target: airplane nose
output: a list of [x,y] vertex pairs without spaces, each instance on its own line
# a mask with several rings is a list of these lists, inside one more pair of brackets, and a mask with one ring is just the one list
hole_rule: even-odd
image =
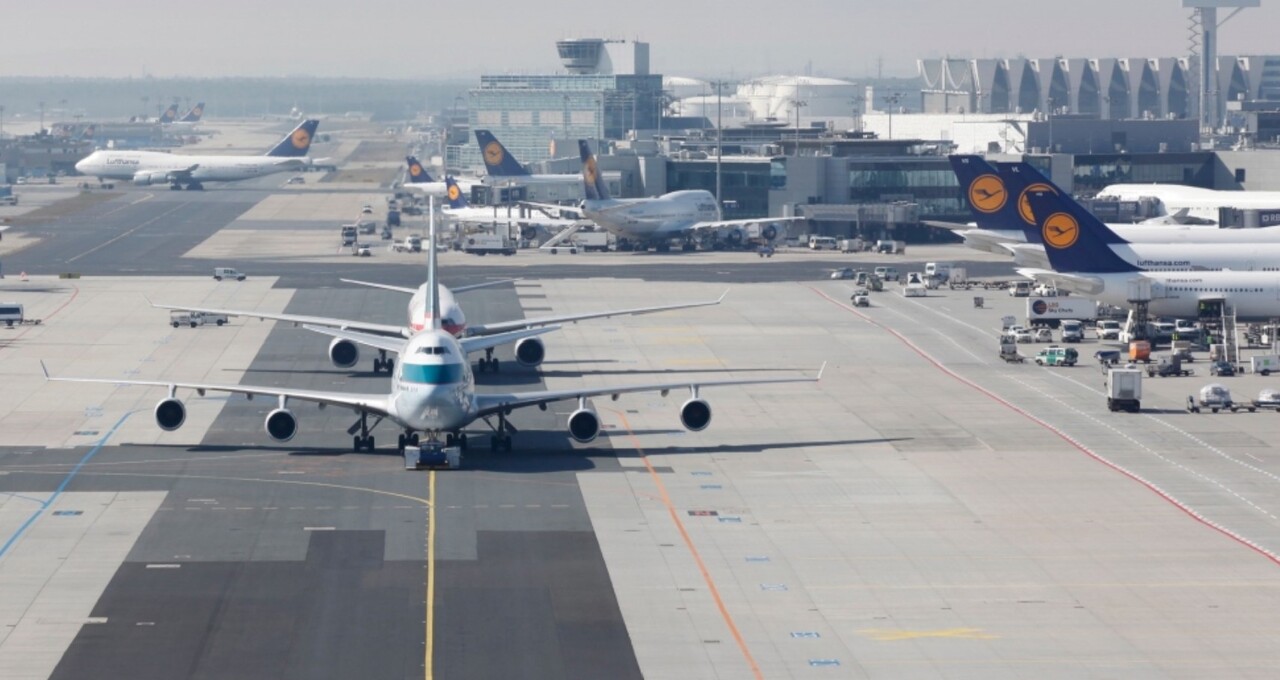
[[81,173],[86,173],[88,158],[87,158],[83,159],[75,164],[74,167],[77,171]]

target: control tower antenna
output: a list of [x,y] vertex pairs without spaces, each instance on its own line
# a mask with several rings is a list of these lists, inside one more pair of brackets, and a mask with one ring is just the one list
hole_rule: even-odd
[[[1193,76],[1198,96],[1198,112],[1201,129],[1211,131],[1217,128],[1220,116],[1220,100],[1218,94],[1217,53],[1218,31],[1221,26],[1245,8],[1259,7],[1262,0],[1183,0],[1182,6],[1192,10],[1191,23],[1192,34],[1189,54]],[[1217,15],[1219,8],[1234,10],[1219,22]]]

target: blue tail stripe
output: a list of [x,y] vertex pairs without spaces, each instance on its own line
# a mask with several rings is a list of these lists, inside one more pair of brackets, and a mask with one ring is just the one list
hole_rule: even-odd
[[319,124],[319,120],[307,119],[300,124],[266,154],[266,156],[295,158],[306,156],[308,152]]
[[429,174],[421,163],[416,157],[411,155],[406,157],[406,161],[408,165],[408,176],[405,183],[414,184],[431,183],[435,181]]
[[1032,190],[1027,194],[1030,207],[1036,219],[1050,264],[1056,271],[1092,274],[1134,272],[1140,269],[1116,254],[1104,237],[1110,230],[1073,200],[1059,193],[1047,190]]

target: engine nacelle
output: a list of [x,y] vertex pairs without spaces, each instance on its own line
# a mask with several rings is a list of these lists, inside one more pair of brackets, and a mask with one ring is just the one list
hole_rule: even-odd
[[732,247],[736,247],[740,246],[744,238],[744,232],[739,228],[732,228],[724,236],[726,242]]
[[515,355],[517,360],[520,365],[528,367],[537,367],[542,363],[545,357],[545,347],[541,340],[535,337],[520,339],[515,345]]
[[339,338],[335,338],[330,344],[328,350],[329,357],[334,366],[345,369],[355,366],[359,360],[359,350],[357,345],[353,342],[349,340]]
[[164,431],[174,431],[178,429],[184,424],[186,415],[185,405],[179,400],[175,398],[167,398],[157,403],[154,410],[154,414],[157,425]]
[[532,226],[525,226],[521,228],[521,238],[530,241],[537,239],[537,228]]
[[568,421],[569,434],[575,440],[581,443],[589,443],[597,437],[601,428],[599,417],[594,411],[587,409],[579,409],[570,415]]
[[141,186],[147,186],[155,184],[163,184],[168,183],[168,177],[167,173],[161,172],[152,172],[143,171],[136,173],[133,177],[133,184]]
[[778,235],[778,231],[776,225],[772,224],[768,224],[761,229],[761,237],[770,242],[776,239]]
[[711,421],[712,411],[708,403],[701,399],[690,399],[681,406],[680,413],[680,419],[683,426],[688,430],[697,432],[705,429]]
[[272,439],[281,442],[288,442],[296,435],[298,426],[297,418],[290,409],[278,408],[269,413],[265,420],[265,430]]

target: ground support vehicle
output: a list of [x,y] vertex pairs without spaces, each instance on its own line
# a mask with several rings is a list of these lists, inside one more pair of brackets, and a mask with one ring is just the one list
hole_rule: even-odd
[[1251,403],[1248,407],[1243,407],[1235,403],[1232,399],[1229,389],[1222,384],[1212,383],[1202,387],[1197,396],[1188,396],[1187,403],[1187,410],[1192,413],[1199,413],[1205,409],[1209,409],[1213,414],[1223,410],[1228,410],[1235,412],[1243,408],[1251,412],[1257,411],[1257,407]]
[[1193,369],[1183,367],[1182,361],[1178,355],[1173,355],[1161,358],[1158,364],[1147,364],[1146,369],[1148,377],[1189,377],[1194,375]]
[[1112,412],[1121,411],[1136,413],[1141,410],[1142,386],[1142,372],[1135,368],[1111,368],[1106,372],[1107,402],[1108,410]]

